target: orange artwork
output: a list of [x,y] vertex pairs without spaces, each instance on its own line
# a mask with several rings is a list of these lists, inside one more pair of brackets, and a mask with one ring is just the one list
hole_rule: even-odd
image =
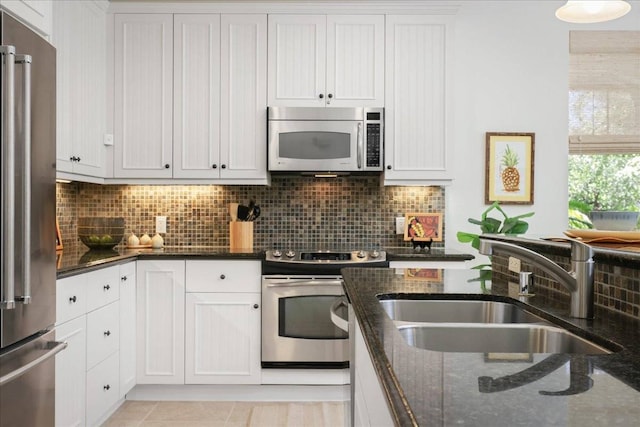
[[432,269],[410,268],[406,268],[405,271],[404,277],[410,280],[433,281],[442,281],[442,271],[439,269]]
[[427,241],[432,240],[438,242],[443,240],[442,235],[442,213],[409,213],[405,215],[405,226],[404,241]]

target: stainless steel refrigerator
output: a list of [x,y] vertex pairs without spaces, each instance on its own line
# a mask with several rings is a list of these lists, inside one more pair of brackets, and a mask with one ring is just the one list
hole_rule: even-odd
[[0,11],[0,52],[1,56],[0,87],[1,108],[0,117],[2,181],[1,186],[1,237],[0,336],[0,426],[53,426],[55,416],[55,354],[64,349],[67,344],[55,342],[53,328],[55,321],[55,285],[56,277],[55,254],[55,193],[56,51],[48,42],[7,14]]

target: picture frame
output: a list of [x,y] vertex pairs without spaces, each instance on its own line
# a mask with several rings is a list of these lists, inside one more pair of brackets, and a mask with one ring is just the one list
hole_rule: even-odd
[[61,251],[63,250],[63,246],[60,229],[58,220],[56,217],[56,251]]
[[443,234],[442,213],[406,213],[405,216],[404,237],[404,241],[414,241],[418,242],[429,241],[439,242],[443,240]]
[[535,147],[535,133],[527,133],[486,132],[486,146],[485,153],[486,159],[485,182],[485,204],[491,204],[497,201],[503,204],[534,204],[534,169]]
[[442,282],[442,269],[420,268],[405,268],[404,271],[404,278],[407,280],[411,280],[427,282]]

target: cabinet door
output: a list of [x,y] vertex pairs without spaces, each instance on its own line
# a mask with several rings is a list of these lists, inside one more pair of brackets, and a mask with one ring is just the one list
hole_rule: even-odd
[[87,368],[90,369],[109,356],[119,350],[119,303],[115,302],[87,314]]
[[385,183],[392,184],[396,181],[446,181],[451,179],[451,151],[447,146],[451,135],[450,92],[451,78],[450,61],[453,35],[451,18],[424,16],[387,16],[385,88],[386,92],[385,116],[385,158],[386,164]]
[[326,38],[326,15],[269,15],[268,56],[268,106],[325,106]]
[[55,356],[55,426],[85,426],[86,348],[86,317],[82,316],[55,327],[57,341],[64,341],[68,344],[67,348]]
[[132,262],[120,266],[120,299],[119,304],[120,320],[120,398],[124,397],[129,390],[135,386],[136,376],[136,263]]
[[137,268],[137,308],[136,312],[137,338],[137,384],[184,384],[184,347],[185,261],[160,260],[150,261],[138,261]]
[[222,15],[221,20],[221,101],[220,154],[221,162],[220,177],[232,179],[267,179],[266,143],[266,133],[267,31],[267,15]]
[[220,142],[220,15],[214,14],[188,15],[176,14],[174,18],[175,55],[174,60],[174,94],[175,98],[174,113],[174,178],[217,178],[220,174],[219,146]]
[[327,51],[326,98],[327,106],[344,107],[384,107],[384,15],[327,15]]
[[114,149],[115,157],[114,172],[115,178],[172,178],[173,68],[173,16],[169,14],[115,14],[115,109],[114,126],[115,134]]
[[96,177],[104,177],[105,165],[105,148],[103,142],[106,129],[106,90],[106,24],[105,11],[94,2],[66,1],[53,2],[53,24],[54,28],[53,41],[57,51],[57,170]]
[[116,353],[111,356],[87,372],[86,377],[86,426],[96,426],[101,425],[108,411],[117,403],[119,394],[119,378],[118,369],[119,355]]
[[24,22],[43,36],[47,36],[51,34],[52,30],[52,0],[0,0],[0,6],[10,11]]
[[261,384],[260,370],[260,293],[188,293],[186,305],[186,337],[185,384]]

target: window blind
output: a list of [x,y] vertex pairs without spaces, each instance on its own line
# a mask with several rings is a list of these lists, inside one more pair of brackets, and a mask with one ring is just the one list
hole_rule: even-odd
[[640,31],[570,31],[569,101],[569,152],[573,154],[633,153],[640,153]]

